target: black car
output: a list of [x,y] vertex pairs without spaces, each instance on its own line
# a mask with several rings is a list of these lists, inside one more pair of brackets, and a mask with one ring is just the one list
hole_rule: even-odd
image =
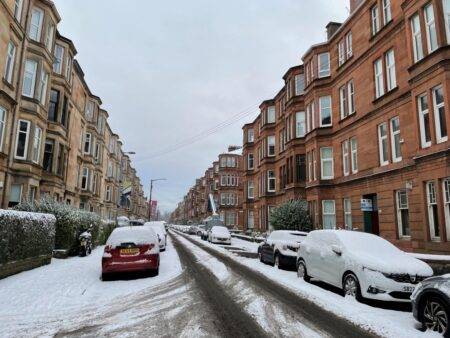
[[416,288],[411,297],[412,302],[413,314],[416,320],[422,323],[423,329],[428,329],[443,334],[444,337],[449,338],[450,336],[450,274],[447,275],[432,277],[421,282]]

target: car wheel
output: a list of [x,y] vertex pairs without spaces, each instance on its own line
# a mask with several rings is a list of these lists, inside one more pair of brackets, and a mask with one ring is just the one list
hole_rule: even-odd
[[422,323],[425,328],[439,333],[446,337],[450,337],[450,329],[449,325],[450,313],[449,309],[443,301],[436,297],[429,297],[422,308]]
[[108,281],[110,280],[110,276],[108,274],[104,273],[102,273],[101,278],[102,281]]
[[353,273],[350,273],[344,276],[343,285],[343,290],[344,296],[349,296],[353,297],[357,300],[361,300],[361,292],[359,282],[357,278]]
[[300,260],[297,267],[297,276],[304,279],[304,281],[309,282],[310,280],[310,278],[308,274],[307,273],[306,265],[304,261]]

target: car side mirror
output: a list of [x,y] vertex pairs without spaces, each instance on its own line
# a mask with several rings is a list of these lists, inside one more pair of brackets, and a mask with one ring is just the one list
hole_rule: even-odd
[[340,247],[337,245],[333,245],[332,244],[331,249],[335,254],[340,256],[342,255],[342,251]]

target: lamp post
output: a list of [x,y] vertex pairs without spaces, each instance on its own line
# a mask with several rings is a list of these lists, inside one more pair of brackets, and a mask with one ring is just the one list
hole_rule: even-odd
[[156,179],[151,179],[150,183],[150,187],[149,204],[149,221],[151,221],[152,213],[152,197],[153,183],[159,181],[164,181],[167,179],[165,178],[160,178]]

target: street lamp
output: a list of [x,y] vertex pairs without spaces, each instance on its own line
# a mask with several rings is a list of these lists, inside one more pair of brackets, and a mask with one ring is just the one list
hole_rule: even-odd
[[153,183],[159,181],[164,181],[167,179],[165,178],[160,178],[156,179],[151,179],[150,184],[150,188],[149,205],[149,221],[151,221],[152,213],[152,197]]

